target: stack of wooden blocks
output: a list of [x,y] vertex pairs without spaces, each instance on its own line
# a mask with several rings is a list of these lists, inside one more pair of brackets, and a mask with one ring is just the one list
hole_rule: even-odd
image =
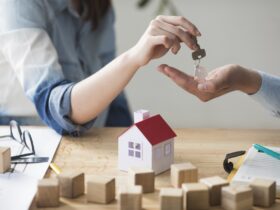
[[[73,199],[78,197],[84,194],[85,190],[85,180],[84,173],[73,173],[63,173],[59,174],[58,178],[50,178],[39,180],[36,198],[36,202],[38,207],[55,207],[59,206],[59,196]],[[87,201],[97,203],[103,204],[107,204],[115,200],[115,178],[95,177],[90,177],[87,183]]]
[[142,193],[153,193],[155,188],[155,174],[153,170],[144,168],[130,168],[128,171],[128,181],[127,186],[122,187],[119,192],[119,209],[124,210],[141,210],[142,208]]
[[[185,208],[188,210],[207,210],[211,206],[222,206],[224,210],[250,210],[252,206],[269,207],[275,203],[276,195],[276,182],[271,180],[259,179],[253,180],[249,186],[231,185],[225,180],[217,176],[205,178],[198,180],[198,169],[190,163],[181,163],[171,165],[171,175],[170,180],[173,187],[160,189],[159,197],[161,210],[182,210]],[[39,180],[36,201],[38,207],[55,207],[59,206],[59,200],[60,196],[72,199],[84,194],[85,190],[85,177],[84,173],[64,173],[59,174],[58,178],[50,178]],[[120,210],[142,210],[142,197],[143,193],[153,193],[155,190],[155,172],[149,169],[131,168],[128,173],[128,184],[120,188],[119,192],[118,201]],[[115,200],[115,178],[105,177],[96,177],[90,177],[87,181],[87,201],[102,204],[108,204]],[[1,174],[10,168],[10,152],[9,148],[0,148],[0,166]]]
[[175,188],[161,189],[160,196],[160,209],[165,210],[169,209],[180,210],[184,209],[184,207],[188,210],[207,210],[211,206],[221,206],[226,210],[250,210],[252,206],[269,207],[275,203],[276,195],[276,182],[274,181],[262,179],[256,179],[251,182],[250,186],[242,186],[238,185],[234,186],[230,186],[228,182],[222,178],[217,176],[200,179],[198,183],[198,171],[196,167],[190,163],[181,163],[171,165],[171,184]]

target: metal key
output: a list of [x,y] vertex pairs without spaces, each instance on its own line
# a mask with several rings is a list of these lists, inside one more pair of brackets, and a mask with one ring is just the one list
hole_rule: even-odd
[[207,78],[208,73],[207,69],[199,65],[195,66],[195,77],[199,78],[197,79],[200,80],[205,80],[206,76]]
[[205,49],[201,49],[199,44],[198,43],[196,38],[193,39],[195,40],[197,47],[198,45],[198,50],[194,51],[192,54],[193,61],[194,60],[199,60],[205,57],[206,56],[206,52]]
[[206,52],[205,49],[201,49],[198,43],[197,44],[197,39],[195,39],[197,45],[199,49],[195,51],[192,53],[192,57],[194,61],[194,65],[195,71],[194,75],[200,80],[204,80],[205,78],[208,74],[207,69],[201,66],[200,67],[200,63],[201,59],[205,57],[206,56]]
[[200,49],[199,47],[199,49],[193,52],[192,55],[193,60],[197,60],[201,59],[206,56],[206,52],[205,49]]

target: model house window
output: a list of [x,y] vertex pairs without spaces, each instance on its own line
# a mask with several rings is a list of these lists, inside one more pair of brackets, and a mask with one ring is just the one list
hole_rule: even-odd
[[134,151],[133,150],[129,150],[129,156],[133,157],[134,155]]
[[131,157],[133,157],[141,159],[142,157],[142,151],[141,144],[139,143],[132,142],[128,142],[128,155]]
[[169,155],[171,152],[171,143],[167,143],[166,145],[165,143],[164,149],[164,153],[165,155]]
[[129,142],[129,148],[133,149],[134,147],[134,143],[133,142]]

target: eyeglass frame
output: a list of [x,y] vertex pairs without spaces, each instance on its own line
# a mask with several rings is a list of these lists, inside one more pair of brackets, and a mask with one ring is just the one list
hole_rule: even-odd
[[[28,149],[32,152],[23,154],[12,156],[11,155],[11,160],[17,160],[23,157],[32,156],[30,155],[35,155],[35,149],[32,137],[29,131],[27,130],[22,131],[20,125],[15,120],[11,120],[10,123],[10,135],[8,135],[0,136],[0,138],[9,137],[10,137],[14,140],[18,142],[28,148]],[[16,128],[19,134],[19,139],[16,138],[13,133],[13,127],[17,127]],[[31,149],[26,142],[26,135],[28,135],[31,145]]]

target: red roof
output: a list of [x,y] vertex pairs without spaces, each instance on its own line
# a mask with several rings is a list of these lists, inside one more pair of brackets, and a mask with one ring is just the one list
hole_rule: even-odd
[[142,133],[151,144],[151,145],[155,145],[162,142],[172,138],[176,137],[176,135],[175,133],[166,122],[160,115],[156,115],[147,119],[134,124]]

